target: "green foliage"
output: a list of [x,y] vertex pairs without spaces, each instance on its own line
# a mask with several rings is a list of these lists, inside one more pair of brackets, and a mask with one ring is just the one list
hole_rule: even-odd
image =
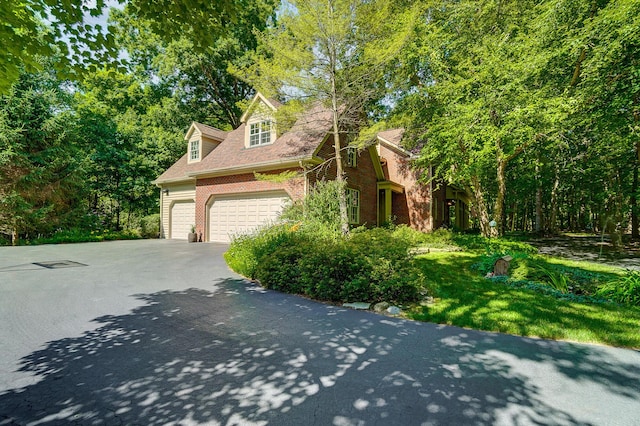
[[307,229],[317,235],[323,234],[324,237],[332,238],[340,234],[340,227],[339,194],[345,186],[345,184],[334,180],[328,181],[319,181],[315,185],[303,199],[285,207],[281,215],[281,219],[300,224],[305,230]]
[[578,303],[586,303],[593,304],[606,303],[606,300],[597,296],[578,295],[567,291],[562,291],[552,286],[533,281],[521,280],[514,280],[507,277],[493,277],[491,280],[502,284],[511,288],[529,290],[544,295],[550,296],[560,300]]
[[251,234],[243,234],[234,236],[228,251],[224,255],[226,261],[230,268],[240,274],[252,279],[256,278],[256,270],[263,257],[273,252],[291,237],[290,225],[282,225],[266,226]]
[[536,248],[525,242],[510,239],[506,237],[496,238],[489,238],[479,235],[473,235],[457,233],[452,235],[452,241],[459,246],[469,250],[485,250],[490,253],[512,253],[521,253],[534,254],[538,252]]
[[77,243],[84,242],[95,242],[121,240],[129,240],[141,238],[140,234],[134,230],[113,231],[109,230],[95,231],[88,231],[84,229],[70,229],[72,230],[58,231],[50,237],[38,238],[26,241],[26,244],[30,245],[53,244]]
[[108,32],[109,28],[105,28],[85,22],[85,16],[97,17],[101,15],[106,7],[104,0],[89,2],[78,0],[61,1],[26,0],[22,1],[0,1],[0,38],[3,42],[3,47],[0,53],[0,94],[6,94],[11,86],[19,77],[21,71],[39,72],[47,69],[47,65],[41,61],[42,57],[59,56],[59,60],[54,69],[64,77],[82,76],[92,65],[110,63],[118,65],[118,50],[113,35]]
[[[483,254],[479,252],[432,252],[421,256],[416,260],[423,273],[429,277],[429,290],[435,301],[422,304],[407,312],[413,319],[482,330],[545,338],[597,343],[634,348],[640,348],[640,335],[637,330],[640,319],[640,308],[606,303],[596,296],[563,294],[544,284],[527,280],[515,280],[503,278],[486,279],[471,268]],[[587,262],[569,261],[557,258],[547,258],[550,264],[580,269],[586,273],[614,275],[617,268],[605,268],[601,265]]]
[[179,158],[184,153],[185,147],[182,136],[191,120],[165,87],[160,84],[145,83],[134,76],[100,70],[90,75],[75,94],[75,107],[83,139],[86,158],[85,168],[89,171],[85,184],[90,191],[91,209],[105,218],[106,226],[120,229],[127,218],[134,216],[143,217],[157,210],[158,190],[151,182]]
[[153,214],[143,217],[140,221],[140,234],[142,238],[158,238],[160,231],[160,214]]
[[568,279],[566,275],[561,271],[547,269],[541,268],[542,272],[545,274],[548,279],[548,282],[551,287],[561,293],[565,294],[569,292],[568,283]]
[[50,73],[31,74],[23,73],[11,88],[8,94],[0,97],[0,233],[14,234],[20,238],[28,234],[49,233],[58,228],[66,228],[81,217],[85,194],[83,162],[84,156],[77,132],[77,120],[70,111],[71,99]]
[[617,303],[626,304],[634,306],[640,306],[640,271],[628,270],[624,276],[606,283],[597,290],[596,296],[610,300]]
[[424,278],[415,267],[409,252],[411,245],[409,239],[394,236],[392,231],[383,229],[359,230],[348,237],[339,235],[335,238],[327,238],[324,234],[317,235],[308,228],[286,225],[278,225],[261,230],[253,235],[239,236],[233,240],[224,258],[234,271],[259,280],[264,287],[299,294],[317,299],[338,302],[367,301],[373,302],[383,300],[401,303],[419,300]]

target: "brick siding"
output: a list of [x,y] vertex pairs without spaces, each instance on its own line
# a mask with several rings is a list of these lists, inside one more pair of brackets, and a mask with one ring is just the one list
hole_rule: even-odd
[[[304,180],[303,176],[283,182],[273,182],[256,179],[253,173],[232,175],[200,179],[196,181],[196,224],[197,232],[206,235],[206,212],[207,204],[212,196],[217,195],[223,195],[264,192],[267,191],[285,191],[293,201],[304,198]],[[287,171],[294,171],[301,172],[301,169],[284,169],[263,173],[266,174],[277,174]]]
[[422,231],[431,231],[433,227],[431,216],[431,202],[430,185],[421,183],[417,180],[421,177],[421,171],[412,169],[408,158],[404,155],[398,153],[381,144],[380,149],[380,156],[386,160],[385,174],[389,180],[404,186],[405,190],[403,194],[393,194],[392,201],[392,214],[395,218],[397,224],[406,224],[415,229]]

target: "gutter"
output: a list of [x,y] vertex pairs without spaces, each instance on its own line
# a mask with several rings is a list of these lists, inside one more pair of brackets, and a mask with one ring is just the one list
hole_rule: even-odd
[[317,157],[292,157],[273,161],[269,161],[260,163],[256,163],[240,166],[235,166],[212,170],[196,171],[188,173],[185,175],[194,179],[201,178],[214,177],[239,174],[263,171],[273,170],[276,168],[285,168],[300,167],[300,164],[306,160],[310,163],[314,163],[322,160]]

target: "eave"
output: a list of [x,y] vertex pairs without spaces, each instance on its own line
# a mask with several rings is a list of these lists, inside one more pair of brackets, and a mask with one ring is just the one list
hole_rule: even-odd
[[260,163],[255,163],[246,165],[229,167],[211,170],[194,171],[186,174],[186,175],[195,179],[215,177],[233,175],[282,169],[293,168],[301,168],[303,164],[309,162],[313,163],[316,159],[306,156],[304,157],[290,158]]
[[190,177],[186,176],[182,176],[180,177],[164,179],[157,179],[151,182],[153,184],[159,187],[164,184],[168,184],[179,183],[183,182],[186,183],[193,183],[195,182],[195,178]]

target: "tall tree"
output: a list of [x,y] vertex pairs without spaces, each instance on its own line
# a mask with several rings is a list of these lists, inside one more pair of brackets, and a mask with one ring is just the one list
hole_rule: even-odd
[[[571,64],[558,64],[558,53],[547,46],[548,40],[537,36],[539,28],[548,16],[549,2],[503,0],[457,1],[437,1],[426,13],[418,40],[404,55],[399,74],[401,95],[397,110],[419,142],[421,161],[425,166],[434,165],[434,176],[465,187],[473,194],[474,206],[483,234],[503,232],[505,199],[507,192],[506,172],[514,159],[538,145],[557,137],[569,112],[564,91],[568,84],[566,69],[571,69]],[[498,224],[494,231],[488,226],[492,217]],[[486,188],[495,188],[489,194]]]
[[[122,215],[125,211],[128,218],[144,216],[157,209],[157,193],[151,181],[174,162],[184,151],[183,135],[190,122],[190,118],[165,86],[141,82],[133,76],[100,70],[87,78],[76,93],[76,109],[90,163],[87,181],[91,190],[92,209],[96,213],[106,216],[108,224],[120,228],[122,224]],[[131,221],[125,221],[128,227]]]
[[234,26],[246,24],[246,11],[254,10],[264,4],[275,4],[274,0],[218,0],[213,2],[205,0],[69,0],[61,1],[39,0],[23,0],[19,1],[1,0],[0,5],[0,38],[3,42],[3,48],[0,52],[0,93],[4,93],[17,78],[22,66],[29,71],[42,70],[37,56],[59,53],[62,59],[56,64],[57,71],[64,77],[84,77],[87,72],[93,72],[107,65],[118,70],[127,61],[122,58],[114,36],[114,28],[103,23],[104,19],[96,19],[107,13],[108,8],[114,6],[120,8],[126,3],[131,15],[142,21],[148,22],[152,30],[163,42],[168,43],[186,37],[193,45],[194,51],[201,52],[215,45],[218,38],[233,30]]
[[[580,71],[576,78],[576,86],[581,98],[582,127],[600,135],[594,141],[596,145],[603,145],[601,149],[612,156],[617,152],[611,163],[602,170],[610,176],[609,184],[618,181],[620,185],[615,195],[606,200],[605,207],[608,212],[620,212],[610,217],[611,226],[619,233],[628,223],[625,219],[630,212],[632,219],[632,234],[637,238],[639,234],[638,227],[638,171],[640,156],[640,54],[640,1],[635,0],[604,2],[585,27],[585,31],[576,36],[576,41],[582,46],[583,52]],[[631,204],[631,212],[627,211]]]
[[[382,74],[385,66],[394,59],[412,32],[416,10],[396,8],[388,1],[338,0],[294,0],[284,4],[280,12],[278,25],[261,33],[259,39],[259,52],[254,65],[236,71],[268,96],[275,96],[285,101],[294,99],[307,106],[319,102],[332,113],[332,133],[338,182],[344,182],[342,151],[346,146],[345,134],[357,134],[368,125],[367,118],[368,108],[373,101],[381,99],[385,95]],[[341,228],[344,233],[349,233],[346,196],[343,189],[339,197]]]
[[248,100],[254,93],[253,87],[228,72],[229,65],[241,66],[247,63],[250,54],[257,46],[255,31],[264,30],[275,14],[276,0],[262,0],[248,2],[243,9],[238,11],[234,20],[226,25],[223,31],[206,37],[213,38],[210,44],[200,46],[202,40],[194,38],[193,34],[182,32],[174,38],[167,39],[166,35],[156,33],[153,21],[139,18],[133,5],[129,5],[123,11],[112,11],[111,17],[117,30],[117,40],[128,52],[132,71],[139,75],[145,75],[152,81],[160,80],[171,88],[175,97],[180,98],[185,109],[189,110],[193,119],[224,129],[232,129],[239,126],[242,113],[239,102]]
[[78,221],[83,211],[84,180],[83,165],[84,156],[77,139],[75,119],[71,110],[69,95],[60,89],[60,83],[47,73],[35,74],[23,73],[6,95],[0,96],[0,233],[11,235],[14,244],[24,235],[50,231]]

